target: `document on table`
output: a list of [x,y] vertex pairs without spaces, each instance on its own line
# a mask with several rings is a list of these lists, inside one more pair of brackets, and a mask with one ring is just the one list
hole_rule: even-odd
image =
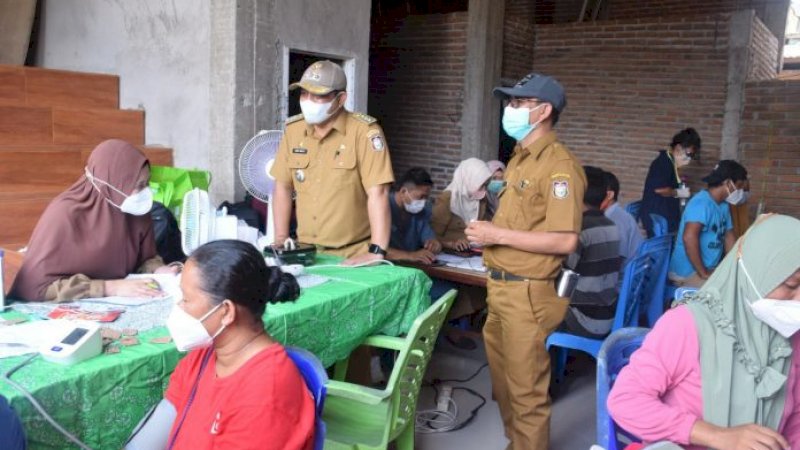
[[443,262],[446,266],[451,267],[468,270],[484,272],[486,271],[485,265],[483,267],[482,256],[477,256],[465,257],[443,253],[437,255],[437,260]]
[[80,302],[99,303],[127,306],[139,306],[167,299],[179,300],[182,296],[180,289],[180,275],[166,274],[130,274],[125,279],[151,279],[158,283],[160,290],[165,294],[157,297],[125,297],[113,296],[109,297],[81,299]]

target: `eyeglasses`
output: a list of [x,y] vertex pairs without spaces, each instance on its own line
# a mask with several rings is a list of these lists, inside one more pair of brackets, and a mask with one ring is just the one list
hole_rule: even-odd
[[513,108],[518,108],[524,106],[536,106],[542,102],[537,99],[533,98],[510,97],[504,101],[504,106],[510,106]]

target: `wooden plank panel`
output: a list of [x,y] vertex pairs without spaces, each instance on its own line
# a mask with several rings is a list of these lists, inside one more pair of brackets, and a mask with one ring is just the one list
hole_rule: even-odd
[[3,268],[3,279],[4,293],[8,294],[19,270],[20,270],[23,260],[24,254],[14,251],[22,247],[18,244],[10,243],[11,244],[0,245],[0,248],[4,249]]
[[136,110],[70,109],[53,108],[53,144],[85,144],[96,145],[104,140],[114,138],[121,139],[136,145],[144,144],[144,112]]
[[168,148],[154,147],[143,147],[142,149],[149,160],[151,165],[169,166],[173,166],[173,154],[172,150]]
[[53,137],[53,116],[50,108],[38,108],[18,106],[0,106],[0,141],[4,144],[51,144]]
[[[145,153],[152,165],[173,166],[173,150],[167,147],[139,145],[137,147]],[[94,148],[84,148],[82,152],[82,162],[85,166],[93,149]]]
[[46,207],[52,199],[58,193],[54,193],[48,196],[38,195],[19,195],[12,199],[3,199],[0,204],[0,242],[8,242],[12,243],[27,242],[39,218]]
[[3,184],[17,183],[38,184],[47,184],[67,186],[73,183],[82,174],[83,164],[81,152],[77,150],[23,150],[13,151],[5,150],[0,147],[0,179]]
[[16,66],[0,65],[0,105],[12,105],[23,106],[26,104],[25,93],[25,80],[24,69],[20,66]]
[[119,108],[119,78],[113,75],[82,73],[29,67],[25,69],[27,104],[31,106],[51,106],[72,108],[115,109]]

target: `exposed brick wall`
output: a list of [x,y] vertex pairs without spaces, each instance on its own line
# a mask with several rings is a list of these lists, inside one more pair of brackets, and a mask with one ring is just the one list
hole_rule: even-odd
[[391,150],[394,169],[397,177],[412,166],[420,166],[429,170],[434,180],[436,190],[442,190],[449,183],[454,169],[460,160],[461,138],[461,127],[460,123],[464,94],[467,12],[449,13],[399,18],[381,18],[372,23],[370,58],[369,113],[378,118],[385,131],[388,145]]
[[750,47],[751,51],[750,72],[748,76],[748,80],[753,81],[772,79],[776,77],[777,73],[779,46],[778,40],[760,19],[757,16],[754,20]]
[[502,62],[501,77],[516,80],[521,78],[533,70],[534,42],[534,24],[525,18],[521,18],[507,14],[504,20],[503,58]]
[[652,17],[666,17],[677,18],[689,16],[704,15],[722,13],[729,13],[746,9],[754,9],[759,16],[763,18],[766,14],[767,5],[778,3],[788,3],[784,0],[705,0],[701,1],[693,0],[607,0],[606,18],[611,19],[630,19]]
[[800,95],[800,80],[771,80],[747,83],[745,90],[745,105],[740,143],[740,151],[751,178],[751,191],[753,195],[750,205],[754,211],[759,201],[764,201],[765,212],[774,212],[791,215],[800,218],[800,102],[796,102]]
[[685,172],[693,189],[702,186],[700,180],[718,160],[726,93],[729,24],[727,15],[713,15],[688,19],[643,19],[626,22],[619,21],[537,26],[534,67],[537,71],[554,76],[566,87],[568,105],[557,128],[561,138],[585,164],[597,165],[612,171],[619,177],[626,202],[639,199],[649,165],[660,149],[664,149],[675,133],[688,126],[696,127],[703,140],[703,160],[692,164]]

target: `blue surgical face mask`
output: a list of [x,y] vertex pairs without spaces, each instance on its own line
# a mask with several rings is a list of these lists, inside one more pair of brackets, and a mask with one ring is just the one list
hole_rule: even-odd
[[509,105],[505,107],[502,119],[502,124],[504,131],[518,142],[522,140],[537,128],[540,123],[530,124],[530,113],[535,110],[545,105],[541,104],[532,109],[523,107],[519,108],[514,108]]
[[487,191],[493,194],[498,194],[505,186],[505,181],[501,180],[492,180],[488,183],[487,187]]

